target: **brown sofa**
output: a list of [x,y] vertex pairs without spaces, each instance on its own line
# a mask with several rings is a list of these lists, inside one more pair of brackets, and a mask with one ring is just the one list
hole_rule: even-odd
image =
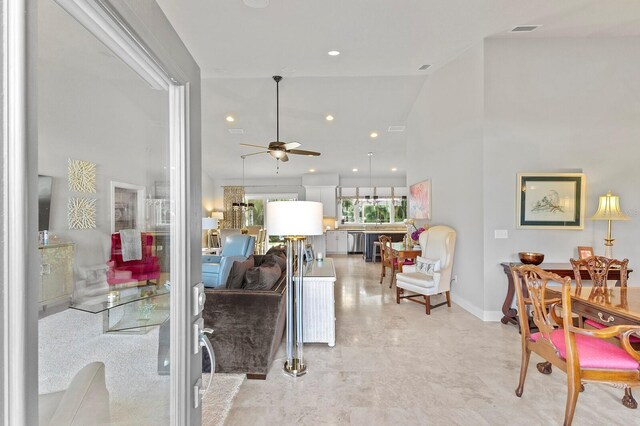
[[[281,343],[285,327],[286,311],[286,270],[284,270],[273,286],[268,290],[233,289],[229,288],[205,289],[206,299],[203,315],[205,326],[214,330],[213,334],[210,338],[213,346],[216,361],[215,372],[222,373],[245,373],[249,379],[265,379],[275,355]],[[255,255],[254,259],[255,265],[261,265],[263,256]]]

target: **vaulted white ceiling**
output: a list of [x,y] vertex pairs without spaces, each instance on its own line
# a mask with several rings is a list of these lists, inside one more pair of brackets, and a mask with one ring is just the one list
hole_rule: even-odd
[[[264,145],[275,139],[275,85],[270,76],[278,74],[286,77],[281,84],[281,140],[296,140],[304,145],[300,148],[323,152],[319,158],[294,157],[280,168],[280,176],[300,175],[310,169],[350,176],[354,167],[364,170],[368,168],[367,152],[375,151],[374,174],[391,174],[390,167],[398,167],[397,174],[402,174],[408,157],[405,132],[390,134],[385,130],[391,125],[404,125],[420,88],[429,74],[486,37],[630,36],[640,34],[640,2],[633,0],[477,0],[270,0],[265,8],[249,8],[240,0],[157,0],[202,69],[203,80],[203,170],[215,178],[238,178],[243,171],[240,155],[253,151],[239,146],[240,142]],[[246,158],[246,177],[275,177],[275,160],[266,155]],[[515,25],[543,24],[536,32],[522,34],[508,33]],[[234,135],[227,131],[231,127],[244,129],[244,135]],[[230,113],[238,120],[231,125],[223,119]],[[374,129],[381,135],[374,141],[367,135]],[[328,50],[339,50],[341,55],[333,57],[327,55]],[[331,123],[324,121],[327,113],[337,118]],[[427,71],[417,71],[422,64],[432,65]]]

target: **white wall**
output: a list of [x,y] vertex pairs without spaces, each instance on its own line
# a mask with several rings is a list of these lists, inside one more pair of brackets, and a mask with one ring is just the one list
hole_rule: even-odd
[[452,299],[481,317],[483,309],[482,255],[483,247],[482,235],[483,211],[482,183],[483,179],[482,156],[483,149],[482,130],[483,108],[483,47],[480,43],[427,78],[408,119],[407,174],[406,184],[410,185],[431,178],[432,190],[432,225],[443,224],[453,227],[457,233],[457,238],[453,274],[458,279],[451,287]]
[[[202,213],[203,217],[207,217],[209,213],[215,209],[216,205],[216,189],[215,182],[206,172],[202,172]],[[223,208],[220,204],[219,209]]]
[[[484,180],[485,225],[485,310],[499,310],[500,295],[504,293],[504,277],[498,263],[505,260],[516,260],[518,251],[537,251],[545,253],[545,261],[567,262],[570,257],[577,257],[577,245],[593,246],[597,254],[604,254],[603,239],[606,233],[606,222],[594,222],[586,219],[584,231],[543,230],[515,230],[516,172],[549,172],[580,171],[586,173],[586,218],[595,212],[599,196],[610,190],[620,195],[622,207],[633,220],[613,223],[613,235],[616,239],[613,252],[615,257],[630,259],[631,267],[639,267],[637,262],[640,257],[640,207],[638,161],[640,157],[640,49],[640,38],[575,38],[521,40],[497,39],[487,41],[485,46],[486,68],[486,95]],[[493,229],[508,229],[508,240],[493,240]],[[636,273],[631,275],[631,283],[640,283]]]
[[[459,281],[451,286],[454,300],[481,318],[499,320],[506,287],[506,279],[499,262],[517,260],[518,251],[537,251],[545,253],[547,262],[566,262],[575,255],[577,245],[593,246],[597,254],[602,254],[606,223],[586,220],[582,231],[516,229],[516,173],[521,172],[585,172],[587,181],[586,218],[595,213],[598,197],[610,190],[620,196],[623,209],[633,220],[613,223],[614,257],[631,259],[631,268],[640,255],[640,227],[637,222],[640,217],[640,174],[634,169],[640,156],[640,80],[637,73],[640,63],[639,38],[576,38],[546,39],[489,39],[434,72],[427,80],[413,108],[407,127],[409,134],[407,183],[411,184],[423,179],[432,178],[433,202],[433,223],[447,223],[459,231],[454,272]],[[508,229],[509,239],[493,239],[495,229]],[[631,273],[630,285],[640,283],[638,276]],[[425,152],[419,165],[415,159],[415,152]]]

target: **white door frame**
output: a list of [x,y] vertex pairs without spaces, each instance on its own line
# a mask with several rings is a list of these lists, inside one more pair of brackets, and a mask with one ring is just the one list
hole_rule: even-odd
[[[0,408],[4,424],[17,425],[37,424],[38,415],[37,364],[37,294],[26,285],[37,266],[37,211],[30,207],[37,206],[35,187],[37,170],[32,170],[37,149],[35,140],[29,141],[28,129],[35,124],[28,122],[28,108],[32,111],[35,99],[27,89],[27,43],[28,19],[35,23],[35,18],[24,12],[36,10],[30,0],[3,0],[3,87],[5,95],[3,99],[3,136],[4,140],[2,190],[2,274],[5,296],[2,300],[2,402]],[[154,88],[168,90],[170,106],[170,148],[172,216],[171,234],[172,244],[171,350],[170,418],[172,425],[199,424],[201,419],[193,418],[191,377],[192,359],[189,342],[192,318],[189,299],[191,284],[189,242],[190,195],[189,136],[189,82],[168,74],[162,64],[141,42],[111,7],[108,0],[54,0]]]

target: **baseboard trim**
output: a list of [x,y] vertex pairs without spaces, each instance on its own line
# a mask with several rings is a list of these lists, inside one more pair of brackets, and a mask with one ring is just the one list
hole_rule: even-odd
[[453,293],[452,292],[451,297],[452,302],[456,304],[483,321],[488,322],[495,322],[500,321],[503,315],[501,311],[485,311],[479,308],[465,299],[464,299]]

